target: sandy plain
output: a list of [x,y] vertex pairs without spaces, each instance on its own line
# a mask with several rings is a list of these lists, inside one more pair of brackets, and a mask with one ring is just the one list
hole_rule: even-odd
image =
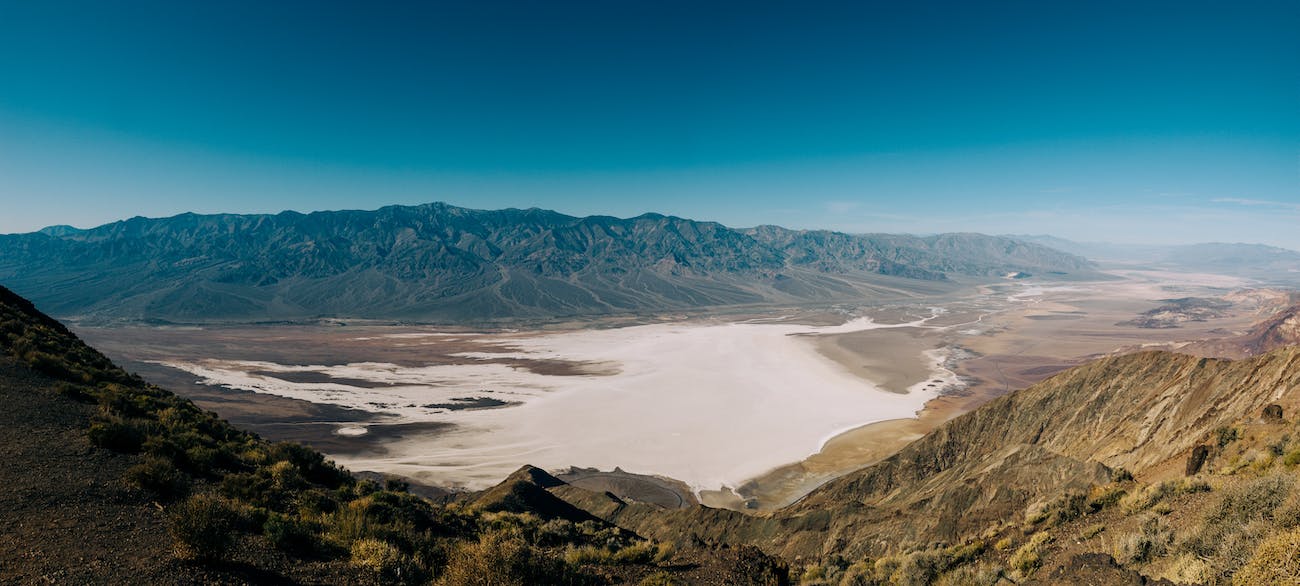
[[609,487],[662,504],[677,502],[762,510],[786,505],[825,481],[881,459],[937,425],[1005,392],[1024,387],[1083,360],[1122,349],[1211,337],[1245,329],[1267,310],[1267,301],[1240,303],[1222,317],[1162,331],[1117,325],[1171,297],[1223,295],[1250,283],[1193,276],[1128,271],[1112,281],[1061,284],[1009,281],[982,284],[963,295],[905,303],[786,309],[740,315],[672,316],[560,324],[514,332],[372,324],[80,329],[79,333],[130,368],[267,437],[308,442],[354,469],[400,474],[426,484],[476,489],[494,483],[523,462],[554,469],[582,466],[581,482]]

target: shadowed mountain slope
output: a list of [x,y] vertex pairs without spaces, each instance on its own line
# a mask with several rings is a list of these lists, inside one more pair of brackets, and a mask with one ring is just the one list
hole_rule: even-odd
[[135,218],[86,230],[54,227],[36,233],[0,236],[0,279],[58,316],[185,321],[294,319],[327,316],[403,319],[480,319],[538,317],[753,304],[895,297],[949,291],[948,274],[984,277],[1011,272],[1093,274],[1088,261],[1035,244],[973,234],[926,237],[803,232],[767,227],[741,232],[718,224],[652,214],[626,219],[598,216],[578,218],[540,209],[472,210],[441,204],[390,206],[375,211],[287,212],[275,215],[183,215],[160,219]]

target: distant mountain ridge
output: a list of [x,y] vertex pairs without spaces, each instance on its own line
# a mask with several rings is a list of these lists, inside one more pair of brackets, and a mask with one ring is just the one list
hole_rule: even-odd
[[181,321],[298,319],[325,316],[408,319],[479,319],[557,316],[779,302],[826,301],[943,290],[949,274],[985,277],[1017,272],[1086,275],[1093,269],[1087,260],[1037,244],[1001,237],[957,233],[926,237],[898,235],[853,235],[822,231],[799,231],[769,226],[744,230],[654,213],[625,219],[602,216],[576,217],[539,209],[475,210],[435,203],[416,206],[390,206],[372,211],[284,212],[276,215],[186,214],[160,219],[134,218],[84,230],[58,225],[35,233],[0,236],[0,278],[56,315]]
[[1137,263],[1160,269],[1213,273],[1246,277],[1266,282],[1291,284],[1300,283],[1300,251],[1260,244],[1215,242],[1179,245],[1130,245],[1095,242],[1077,242],[1049,235],[1008,235],[1009,238],[1035,243],[1072,254],[1083,256],[1102,263],[1115,262],[1129,264]]

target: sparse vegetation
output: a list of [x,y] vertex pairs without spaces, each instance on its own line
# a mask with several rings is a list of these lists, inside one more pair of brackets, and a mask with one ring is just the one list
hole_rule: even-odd
[[1282,532],[1260,543],[1250,560],[1233,576],[1232,583],[1236,586],[1261,586],[1294,583],[1300,575],[1300,530],[1294,529],[1289,531]]
[[1083,540],[1088,540],[1100,534],[1106,530],[1106,526],[1102,524],[1095,524],[1086,528],[1081,532],[1080,539]]
[[1192,533],[1184,545],[1187,551],[1207,561],[1217,576],[1226,579],[1250,559],[1260,538],[1269,531],[1274,513],[1289,497],[1295,480],[1290,475],[1277,474],[1248,481],[1226,490],[1216,503],[1211,506],[1200,524]]
[[153,493],[162,501],[169,501],[185,495],[188,490],[190,482],[188,476],[176,468],[170,460],[151,455],[145,457],[144,461],[128,470],[127,475],[129,481],[138,486]]
[[1217,428],[1214,432],[1217,446],[1222,449],[1239,439],[1239,432],[1237,428],[1233,427],[1224,426]]
[[1206,481],[1194,478],[1183,478],[1175,480],[1162,482],[1155,484],[1149,485],[1120,499],[1121,506],[1128,512],[1139,512],[1150,508],[1166,499],[1185,494],[1209,491],[1211,487]]
[[173,506],[169,515],[169,529],[174,541],[176,557],[187,560],[210,561],[221,559],[234,541],[239,515],[233,503],[221,497],[208,494],[197,494]]
[[1173,532],[1161,517],[1153,515],[1147,517],[1141,524],[1139,531],[1123,536],[1116,545],[1113,554],[1116,560],[1125,565],[1147,562],[1154,558],[1166,555],[1168,549],[1174,538]]
[[1043,551],[1047,545],[1051,543],[1053,539],[1048,532],[1038,532],[1033,535],[1028,542],[1019,548],[1008,560],[1009,565],[1021,578],[1030,576],[1041,566]]

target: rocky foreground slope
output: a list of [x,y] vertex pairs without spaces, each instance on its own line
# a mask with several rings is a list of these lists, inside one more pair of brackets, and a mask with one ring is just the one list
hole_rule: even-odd
[[58,227],[31,234],[0,235],[0,280],[53,314],[66,317],[176,321],[304,319],[324,316],[429,320],[543,317],[773,303],[893,298],[949,290],[948,276],[996,276],[1016,272],[1073,277],[1096,276],[1087,260],[1036,244],[969,233],[926,237],[795,231],[770,226],[741,232],[718,224],[652,214],[626,219],[597,216],[579,218],[540,209],[484,211],[430,203],[422,206],[392,206],[373,211],[287,212],[275,215],[183,215],[161,219],[135,218],[86,230]]

